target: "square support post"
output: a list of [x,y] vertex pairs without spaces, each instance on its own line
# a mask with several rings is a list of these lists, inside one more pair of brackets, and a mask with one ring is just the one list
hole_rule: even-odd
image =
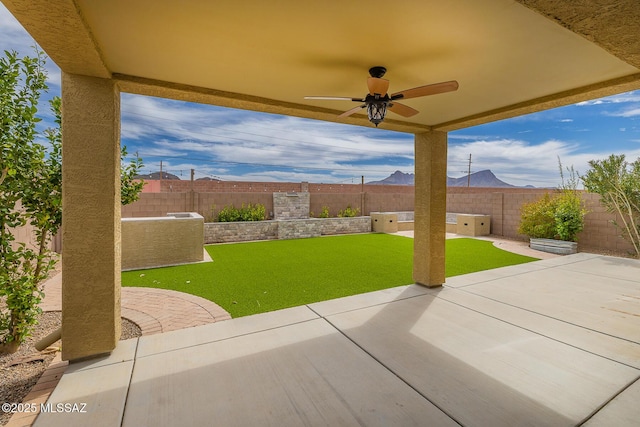
[[430,287],[441,286],[445,280],[445,250],[446,228],[447,132],[432,131],[423,133],[415,134],[415,204],[414,227],[414,253],[413,278],[416,283]]
[[66,360],[85,358],[111,352],[116,347],[121,331],[120,275],[121,271],[120,226],[121,214],[120,189],[120,93],[113,80],[62,73],[62,115],[63,199],[62,310],[62,357]]

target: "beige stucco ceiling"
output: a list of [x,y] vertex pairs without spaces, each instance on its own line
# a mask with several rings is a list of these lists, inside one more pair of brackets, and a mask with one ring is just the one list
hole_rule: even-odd
[[[572,11],[551,9],[556,2],[499,0],[325,1],[280,0],[276,1],[62,0],[2,0],[64,72],[119,78],[125,91],[358,124],[369,125],[364,115],[338,120],[335,115],[356,105],[350,102],[305,100],[304,95],[365,96],[369,66],[385,65],[392,92],[412,87],[454,79],[460,83],[459,91],[404,101],[421,113],[408,119],[390,113],[382,128],[413,131],[432,127],[449,130],[585,99],[640,87],[640,63],[630,52],[637,52],[638,42],[617,51],[615,39],[599,43],[598,34],[625,31],[636,23],[619,24],[624,28],[595,29],[595,37],[571,26],[582,18]],[[600,3],[581,0],[582,15],[602,9]],[[618,2],[624,9],[613,12],[626,16],[637,0]]]

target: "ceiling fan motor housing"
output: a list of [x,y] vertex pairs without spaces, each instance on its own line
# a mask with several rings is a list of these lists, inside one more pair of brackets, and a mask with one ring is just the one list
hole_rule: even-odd
[[381,66],[375,66],[371,68],[370,67],[369,72],[371,77],[378,78],[382,78],[385,74],[387,70],[385,67]]

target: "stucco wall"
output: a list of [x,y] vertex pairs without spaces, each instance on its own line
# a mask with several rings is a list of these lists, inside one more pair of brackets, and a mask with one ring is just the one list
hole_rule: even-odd
[[164,266],[203,261],[203,249],[204,239],[203,235],[204,223],[202,216],[193,213],[188,214],[164,217],[136,218],[122,218],[122,270]]

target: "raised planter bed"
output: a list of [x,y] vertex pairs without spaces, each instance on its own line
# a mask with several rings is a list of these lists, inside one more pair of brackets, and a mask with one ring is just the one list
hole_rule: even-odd
[[368,215],[360,217],[336,218],[317,218],[239,222],[217,222],[204,224],[204,238],[206,244],[245,241],[280,239],[305,238],[326,235],[361,233],[371,232],[371,219]]
[[539,250],[545,252],[563,255],[573,254],[577,253],[577,242],[571,242],[551,239],[535,238],[530,238],[530,248],[532,249]]

